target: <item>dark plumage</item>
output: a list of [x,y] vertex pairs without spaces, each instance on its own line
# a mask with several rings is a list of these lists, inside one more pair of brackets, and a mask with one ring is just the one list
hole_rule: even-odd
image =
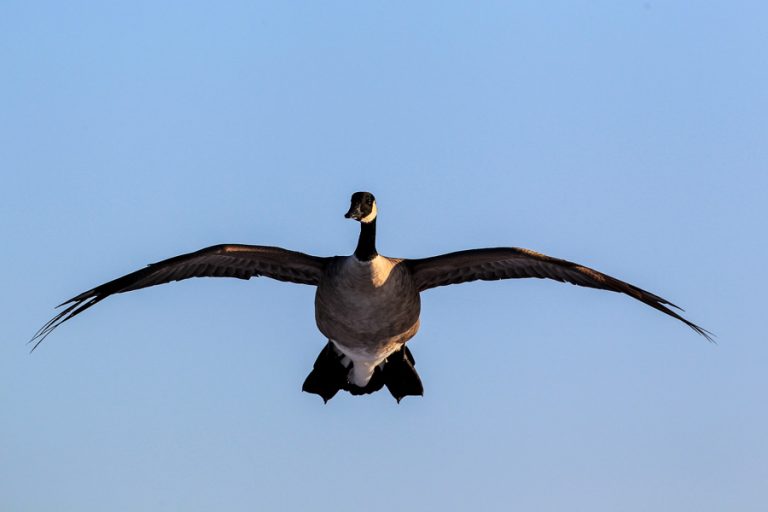
[[111,295],[194,277],[232,277],[242,279],[263,276],[317,287],[315,306],[318,329],[329,339],[304,384],[304,391],[319,394],[326,401],[342,389],[354,394],[370,393],[386,386],[398,401],[406,395],[422,395],[423,389],[411,354],[404,344],[419,331],[420,292],[431,288],[470,281],[521,278],[546,278],[578,285],[626,294],[682,322],[712,342],[711,333],[686,319],[672,309],[678,307],[657,295],[582,265],[519,248],[489,248],[460,251],[423,259],[388,258],[378,254],[375,245],[377,208],[374,196],[368,192],[357,192],[352,197],[350,209],[345,216],[361,222],[361,231],[356,250],[352,256],[318,257],[276,247],[244,245],[218,245],[158,262],[82,293],[61,304],[64,309],[42,327],[30,341],[35,349],[57,327]]

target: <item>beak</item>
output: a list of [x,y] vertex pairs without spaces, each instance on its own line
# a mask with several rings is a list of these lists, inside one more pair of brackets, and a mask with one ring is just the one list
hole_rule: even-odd
[[344,216],[346,218],[351,218],[355,220],[360,220],[361,216],[361,212],[359,206],[353,205]]

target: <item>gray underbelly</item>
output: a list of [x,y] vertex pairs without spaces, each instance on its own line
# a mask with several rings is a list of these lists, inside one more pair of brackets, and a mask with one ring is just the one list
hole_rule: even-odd
[[362,263],[351,258],[338,257],[329,268],[327,279],[321,281],[317,289],[315,300],[316,323],[322,333],[337,344],[342,351],[367,359],[376,359],[395,350],[415,335],[419,328],[420,298],[409,272],[395,260],[379,257],[368,263]]
[[419,328],[420,305],[417,294],[415,298],[405,298],[398,304],[385,304],[386,307],[377,308],[373,306],[369,308],[362,307],[328,308],[326,303],[320,299],[316,303],[316,320],[319,330],[327,337],[343,347],[359,351],[377,352],[390,348],[394,349],[414,336]]

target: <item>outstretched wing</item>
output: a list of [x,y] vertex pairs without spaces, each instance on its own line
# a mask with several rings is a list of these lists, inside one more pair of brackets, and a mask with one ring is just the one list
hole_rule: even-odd
[[34,343],[33,350],[58,326],[86,310],[110,295],[195,277],[232,277],[242,279],[249,279],[255,276],[264,276],[279,280],[312,285],[317,285],[320,281],[326,262],[330,258],[322,258],[276,247],[226,244],[214,246],[164,260],[101,285],[80,294],[59,305],[65,308],[41,328],[29,342]]
[[527,249],[517,248],[488,248],[455,252],[428,258],[406,260],[419,291],[441,286],[479,280],[494,280],[518,278],[546,278],[581,286],[612,291],[626,294],[660,311],[681,321],[709,340],[713,341],[711,333],[684,318],[666,306],[682,309],[663,298],[632,285],[587,267],[565,260],[551,257]]

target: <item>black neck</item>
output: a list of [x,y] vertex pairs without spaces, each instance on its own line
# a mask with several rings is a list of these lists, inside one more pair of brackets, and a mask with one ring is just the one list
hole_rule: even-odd
[[378,254],[375,247],[376,223],[375,217],[374,220],[368,223],[361,222],[361,229],[356,250],[354,254],[357,259],[361,261],[369,261],[375,258]]

